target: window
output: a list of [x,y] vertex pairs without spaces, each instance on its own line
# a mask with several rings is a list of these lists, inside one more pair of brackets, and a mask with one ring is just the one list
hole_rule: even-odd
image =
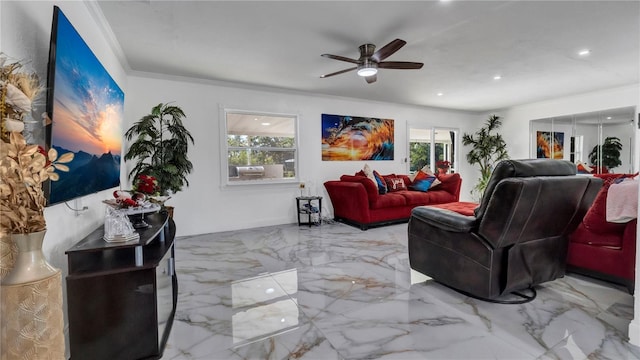
[[297,115],[291,115],[259,113],[225,109],[224,113],[225,137],[222,162],[223,172],[227,185],[288,182],[297,182]]
[[457,166],[456,157],[457,129],[429,128],[409,128],[409,172],[413,173],[420,169],[426,165],[433,171],[437,171],[436,167],[437,161],[448,161],[450,166],[447,172],[450,173],[456,172]]

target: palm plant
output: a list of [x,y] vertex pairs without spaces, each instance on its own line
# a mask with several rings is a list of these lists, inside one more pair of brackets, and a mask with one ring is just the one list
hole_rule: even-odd
[[184,113],[180,107],[161,103],[152,108],[151,113],[143,117],[127,130],[125,137],[129,141],[135,138],[125,155],[125,160],[138,160],[129,174],[129,179],[134,179],[141,175],[153,176],[157,179],[160,195],[168,195],[170,190],[173,193],[180,191],[184,185],[189,186],[187,175],[192,171],[193,167],[187,156],[189,142],[194,145],[194,140],[190,133],[183,125]]
[[611,169],[620,166],[622,163],[620,159],[622,145],[618,137],[606,137],[602,145],[596,145],[589,154],[589,160],[593,165],[598,166],[598,153],[601,153],[602,166],[606,167],[607,169]]
[[491,115],[486,121],[484,126],[478,130],[475,134],[463,134],[462,141],[465,146],[471,145],[473,147],[466,156],[467,161],[472,165],[479,164],[481,176],[471,193],[477,200],[482,196],[490,178],[495,164],[499,161],[508,158],[505,141],[500,134],[493,132],[498,130],[502,124],[499,116]]

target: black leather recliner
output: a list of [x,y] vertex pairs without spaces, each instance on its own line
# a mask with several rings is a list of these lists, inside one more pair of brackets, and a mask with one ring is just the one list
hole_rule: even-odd
[[[447,286],[471,296],[491,301],[513,292],[530,300],[535,296],[534,286],[564,276],[568,244],[568,235],[576,229],[603,183],[598,178],[576,175],[576,164],[562,160],[540,159],[523,160],[505,160],[496,165],[480,203],[474,212],[475,216],[466,216],[444,209],[427,206],[416,207],[412,212],[408,227],[408,248],[411,268],[418,271]],[[534,296],[521,295],[518,290],[533,289]]]

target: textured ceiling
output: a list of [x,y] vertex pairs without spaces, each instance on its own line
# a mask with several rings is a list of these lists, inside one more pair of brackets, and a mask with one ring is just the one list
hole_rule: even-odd
[[[111,1],[98,1],[98,5],[123,51],[127,66],[134,72],[149,72],[372,100],[473,111],[486,111],[568,95],[640,83],[640,2],[636,1],[335,1]],[[357,59],[359,45],[370,42],[380,47],[396,38],[404,39],[408,44],[386,60],[424,62],[422,70],[380,70],[377,83],[368,84],[353,71],[323,80],[320,75],[349,68],[352,64],[321,57],[324,52]],[[576,53],[583,48],[592,49],[589,56],[581,57]],[[494,75],[501,75],[502,79],[494,80]]]

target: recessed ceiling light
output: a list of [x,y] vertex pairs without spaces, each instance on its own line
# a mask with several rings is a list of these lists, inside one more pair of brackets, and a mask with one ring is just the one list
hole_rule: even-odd
[[501,75],[496,75],[492,78],[495,80],[500,80],[502,78]]
[[442,96],[445,95],[441,92],[438,92],[437,95],[438,96]]
[[605,119],[610,120],[613,118],[610,116],[609,116]]
[[272,124],[268,122],[264,122],[262,123],[261,124],[261,125],[266,126],[268,126]]
[[592,52],[588,49],[582,49],[584,50],[580,50],[578,53],[579,56],[587,56]]

